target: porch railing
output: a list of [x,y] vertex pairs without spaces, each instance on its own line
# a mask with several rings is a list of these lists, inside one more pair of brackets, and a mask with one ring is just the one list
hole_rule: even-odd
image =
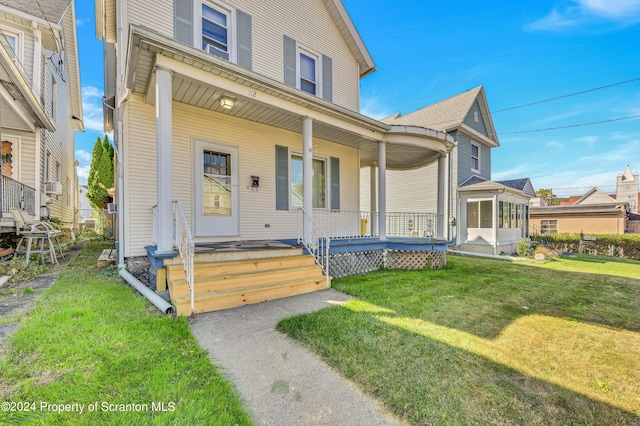
[[374,237],[378,237],[378,229],[377,224],[378,216],[378,212],[360,211],[336,210],[313,209],[313,219],[324,232],[332,239],[348,239]]
[[174,202],[175,212],[175,226],[174,243],[180,254],[185,272],[186,280],[189,288],[190,294],[191,311],[193,316],[195,310],[194,301],[194,265],[195,245],[190,228],[185,215],[181,202]]
[[36,190],[30,187],[8,177],[2,176],[2,213],[9,213],[13,207],[14,208],[27,211],[32,216],[36,216],[35,207],[35,200]]
[[[379,216],[378,212],[313,209],[313,219],[331,239],[350,239],[379,237]],[[439,220],[444,220],[435,213],[420,213],[388,212],[386,216],[386,232],[389,237],[441,237],[439,230]]]
[[[317,264],[320,265],[326,277],[326,286],[329,287],[329,253],[330,239],[327,235],[309,215],[304,209],[300,208],[298,211],[298,244],[303,244],[307,251],[314,256]],[[305,238],[305,222],[310,228]]]
[[421,238],[434,237],[438,237],[438,215],[433,213],[415,213],[393,212],[387,214],[387,236],[396,237],[417,237]]

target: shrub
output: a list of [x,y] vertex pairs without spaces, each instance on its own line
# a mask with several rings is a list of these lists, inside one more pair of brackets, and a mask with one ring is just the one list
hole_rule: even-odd
[[528,257],[530,254],[530,248],[529,243],[525,240],[523,239],[518,242],[516,249],[518,256],[523,257]]
[[[592,244],[585,247],[585,251],[591,254],[620,257],[630,259],[640,260],[640,234],[589,234],[597,237],[597,240]],[[542,246],[560,252],[578,252],[580,244],[580,234],[544,234],[542,235],[530,236],[535,246]]]

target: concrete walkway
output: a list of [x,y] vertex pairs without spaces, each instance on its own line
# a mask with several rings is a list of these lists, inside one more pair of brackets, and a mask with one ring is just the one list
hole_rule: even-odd
[[197,315],[191,323],[191,329],[201,346],[209,352],[212,361],[235,386],[256,425],[350,425],[392,425],[400,423],[384,412],[375,401],[361,393],[354,385],[337,374],[315,356],[290,339],[275,330],[275,326],[281,319],[303,313],[310,312],[348,300],[349,296],[330,289],[303,295],[227,310]]

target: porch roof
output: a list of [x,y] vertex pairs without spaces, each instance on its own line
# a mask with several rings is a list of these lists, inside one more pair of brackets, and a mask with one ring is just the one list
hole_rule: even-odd
[[[445,133],[416,126],[391,126],[294,88],[165,36],[145,27],[132,26],[130,37],[131,42],[125,79],[126,85],[132,92],[144,95],[146,103],[154,103],[155,67],[167,68],[173,72],[172,97],[174,102],[179,102],[220,113],[302,134],[301,118],[308,117],[313,118],[313,137],[359,149],[362,166],[376,164],[378,157],[378,145],[381,141],[387,144],[387,169],[405,169],[419,167],[430,163],[452,149],[455,143],[452,137]],[[224,110],[218,100],[224,95],[235,97],[235,104],[231,110]]]

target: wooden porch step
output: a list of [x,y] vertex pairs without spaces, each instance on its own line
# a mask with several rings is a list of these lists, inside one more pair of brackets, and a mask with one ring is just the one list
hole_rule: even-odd
[[[326,277],[321,275],[312,278],[302,279],[297,279],[238,288],[221,290],[204,293],[196,293],[194,300],[195,313],[199,313],[225,309],[277,299],[311,292],[324,289],[326,288]],[[188,293],[185,295],[178,296],[172,299],[178,315],[191,315],[190,297]]]
[[[251,259],[222,262],[199,264],[194,265],[194,274],[195,278],[219,275],[228,275],[244,273],[249,273],[294,267],[309,266],[316,264],[313,257],[308,255],[296,255],[294,256],[272,257],[257,259]],[[182,263],[167,266],[168,275],[170,280],[176,280],[185,279],[185,275]]]
[[[194,263],[198,264],[239,261],[265,259],[303,255],[303,249],[298,247],[283,248],[264,250],[258,250],[219,251],[196,253],[194,257]],[[182,263],[179,256],[172,259],[165,260],[165,266],[177,265]]]
[[[322,275],[322,269],[314,263],[311,265],[283,268],[268,270],[262,270],[246,273],[238,273],[222,275],[200,276],[195,276],[195,288],[196,294],[203,294],[209,292],[238,288],[243,288],[288,280],[300,280]],[[174,294],[178,296],[185,294],[189,295],[189,291],[186,279],[170,280]]]

